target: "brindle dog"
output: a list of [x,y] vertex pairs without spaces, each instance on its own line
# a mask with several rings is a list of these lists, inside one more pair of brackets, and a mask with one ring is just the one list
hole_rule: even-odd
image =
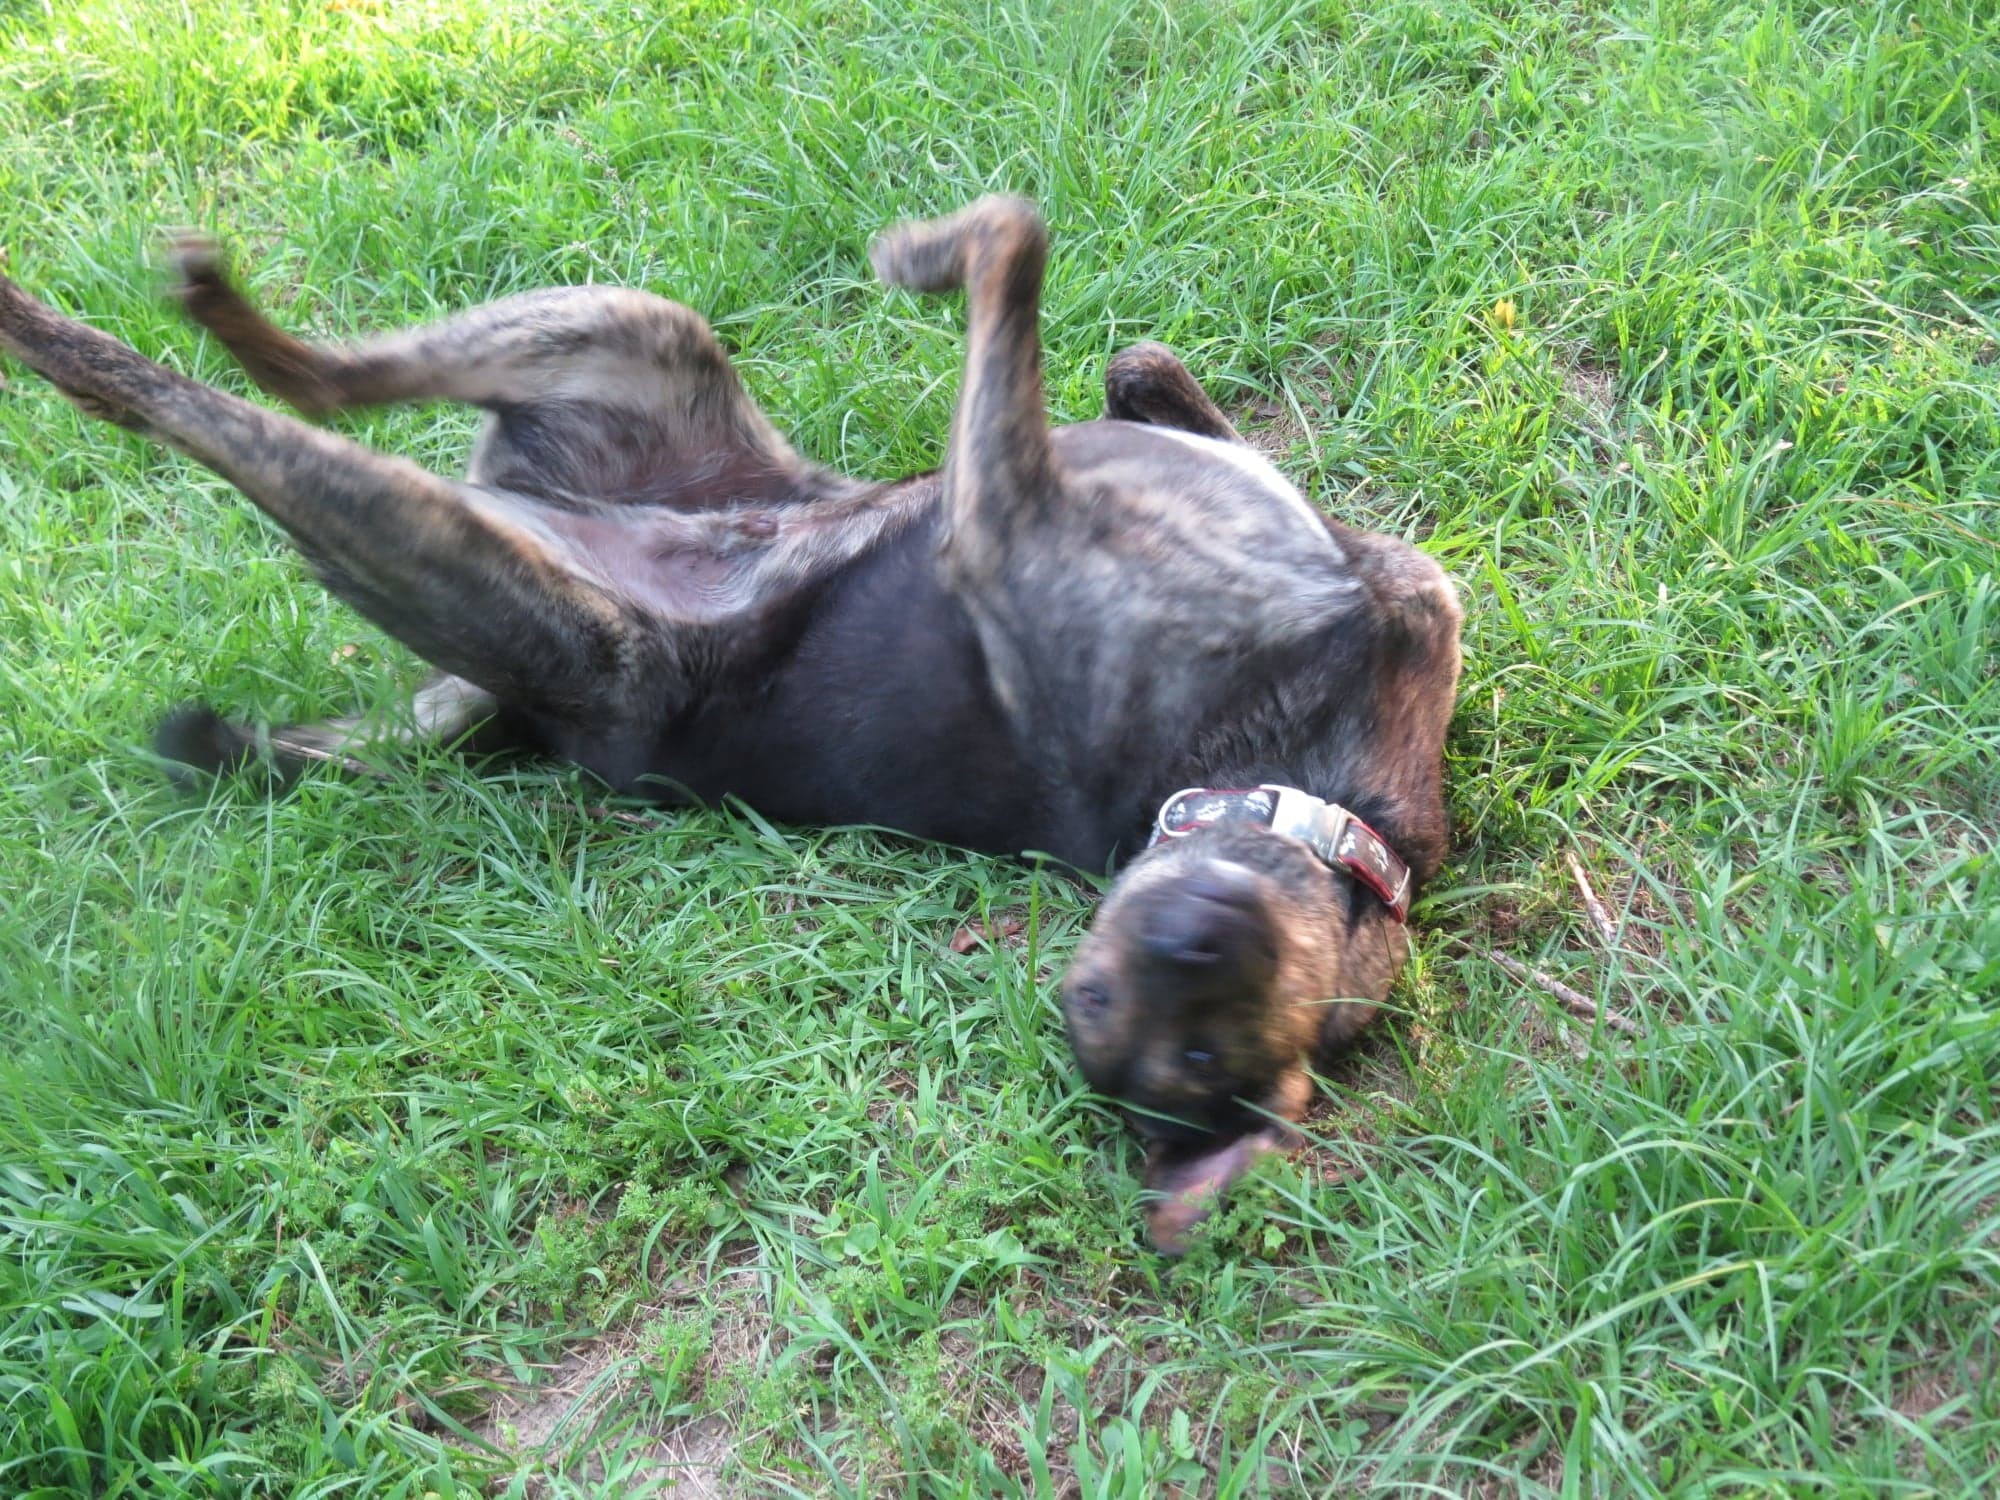
[[[1129,861],[1079,951],[1063,992],[1069,1035],[1086,1078],[1129,1105],[1150,1137],[1155,1241],[1172,1250],[1217,1193],[1305,1109],[1310,1060],[1349,1039],[1383,999],[1407,952],[1398,898],[1436,869],[1444,848],[1440,750],[1458,676],[1460,605],[1440,568],[1404,542],[1323,519],[1250,447],[1169,350],[1145,343],[1111,360],[1104,419],[1051,429],[1044,406],[1037,321],[1046,231],[1027,202],[989,197],[948,218],[892,229],[871,250],[883,280],[927,292],[968,292],[967,360],[942,471],[888,483],[854,481],[800,458],[747,397],[706,322],[687,308],[641,292],[592,287],[519,294],[429,327],[344,346],[305,345],[265,321],[200,243],[180,247],[178,299],[264,389],[310,414],[394,401],[456,399],[489,412],[464,480],[456,482],[171,373],[0,281],[0,345],[94,414],[154,436],[223,474],[284,528],[333,592],[438,669],[397,722],[346,720],[254,733],[187,710],[162,730],[165,753],[215,770],[264,754],[365,766],[369,744],[427,738],[548,751],[668,804],[734,795],[781,821],[879,825],[991,852],[1041,851],[1090,871]],[[1364,830],[1309,802],[1332,843],[1263,813],[1276,794],[1252,794],[1147,846],[1162,798],[1180,788],[1286,786],[1351,811],[1410,867],[1398,891],[1352,857]]]

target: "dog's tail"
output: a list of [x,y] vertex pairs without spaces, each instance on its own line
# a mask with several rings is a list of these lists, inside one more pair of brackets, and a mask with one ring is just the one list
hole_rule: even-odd
[[216,777],[260,768],[278,785],[286,785],[311,765],[328,765],[355,776],[386,780],[391,774],[367,757],[421,744],[448,745],[476,757],[536,749],[540,743],[527,720],[502,708],[491,695],[459,677],[437,672],[418,688],[403,707],[258,730],[228,720],[203,703],[188,704],[172,712],[155,731],[154,748],[177,783],[187,787],[199,776]]
[[194,789],[202,780],[261,770],[276,787],[289,786],[303,770],[313,765],[332,764],[347,773],[382,780],[387,773],[348,752],[355,739],[355,721],[292,725],[263,732],[225,718],[205,703],[192,702],[175,709],[160,723],[153,736],[153,750],[161,758],[169,778],[183,790]]

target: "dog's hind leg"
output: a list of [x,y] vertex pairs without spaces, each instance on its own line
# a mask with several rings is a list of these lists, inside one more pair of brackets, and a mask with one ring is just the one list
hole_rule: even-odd
[[0,276],[0,348],[36,370],[87,408],[148,432],[225,476],[287,530],[335,592],[426,660],[519,708],[581,726],[615,723],[628,712],[634,676],[649,665],[654,640],[640,614],[542,521],[538,507],[515,496],[460,484],[176,375],[94,329],[58,315]]
[[1123,349],[1106,365],[1106,417],[1167,427],[1223,441],[1242,442],[1241,436],[1171,349],[1157,342],[1146,342]]
[[307,344],[271,324],[228,277],[212,244],[185,238],[174,248],[175,295],[191,318],[222,343],[262,388],[310,414],[403,401],[454,400],[484,407],[497,414],[475,458],[472,478],[504,486],[614,500],[644,488],[647,477],[729,470],[740,484],[760,474],[773,489],[807,468],[747,395],[707,321],[687,307],[641,291],[599,286],[547,289],[510,296],[432,324],[344,344]]

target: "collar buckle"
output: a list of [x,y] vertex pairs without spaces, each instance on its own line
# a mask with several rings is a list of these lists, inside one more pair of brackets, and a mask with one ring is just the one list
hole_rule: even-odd
[[1326,863],[1339,864],[1341,842],[1354,818],[1342,805],[1325,801],[1295,788],[1265,784],[1260,790],[1272,793],[1274,801],[1270,825],[1273,831],[1296,838],[1305,843]]

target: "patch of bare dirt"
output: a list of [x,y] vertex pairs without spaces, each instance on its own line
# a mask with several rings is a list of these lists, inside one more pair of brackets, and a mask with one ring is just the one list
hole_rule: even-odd
[[1249,404],[1235,414],[1233,420],[1246,442],[1275,462],[1284,458],[1295,444],[1306,440],[1309,435],[1290,404],[1261,398]]
[[[1931,1434],[1942,1434],[1964,1429],[1975,1417],[1967,1408],[1974,1392],[1985,1389],[2000,1367],[1994,1356],[1994,1337],[1991,1333],[1976,1343],[1973,1355],[1969,1360],[1948,1360],[1940,1355],[1930,1366],[1916,1369],[1899,1382],[1889,1404],[1898,1415]],[[1926,1445],[1914,1435],[1899,1448],[1898,1467],[1907,1476],[1927,1476]]]
[[603,1483],[609,1477],[607,1459],[616,1456],[620,1494],[652,1487],[651,1492],[697,1500],[717,1500],[742,1493],[725,1478],[735,1447],[735,1424],[718,1413],[656,1429],[619,1422],[619,1408],[628,1402],[638,1381],[635,1333],[612,1334],[566,1354],[547,1382],[504,1390],[471,1430],[483,1444],[508,1456],[528,1478],[528,1494],[546,1494],[548,1480],[559,1475],[588,1483]]
[[1616,411],[1616,371],[1586,362],[1576,362],[1564,367],[1560,376],[1564,392],[1582,412],[1595,419],[1600,426],[1609,426]]
[[1328,1082],[1348,1097],[1331,1096],[1324,1090],[1316,1090],[1306,1121],[1314,1128],[1337,1126],[1354,1134],[1354,1115],[1365,1121],[1378,1117],[1386,1109],[1408,1109],[1417,1095],[1417,1082],[1405,1065],[1403,1053],[1392,1031],[1379,1018],[1344,1052],[1329,1061],[1323,1073]]
[[[1310,443],[1312,434],[1301,418],[1299,405],[1278,394],[1261,395],[1246,403],[1232,415],[1232,421],[1247,443],[1275,462],[1284,458],[1297,443]],[[1308,406],[1321,412],[1333,409],[1336,390],[1329,363],[1308,359],[1290,367],[1286,379],[1288,386],[1301,392]],[[1313,340],[1321,349],[1331,350],[1341,342],[1339,333],[1327,332]]]
[[[1021,1410],[1032,1410],[1040,1399],[1045,1370],[1037,1361],[1010,1360],[999,1373],[982,1374],[980,1356],[989,1313],[977,1298],[960,1292],[945,1308],[945,1322],[938,1335],[940,1388],[946,1410],[962,1423],[964,1432],[1008,1477],[1032,1486],[1036,1467],[1020,1419]],[[1079,1416],[1069,1402],[1058,1395],[1052,1404],[1045,1457],[1056,1495],[1069,1496],[1077,1493],[1074,1473],[1065,1455],[1082,1428]]]
[[920,1095],[916,1080],[904,1070],[893,1069],[884,1074],[880,1092],[870,1097],[864,1107],[867,1118],[878,1127],[899,1129],[913,1136],[920,1127],[912,1104]]
[[1596,458],[1600,463],[1624,469],[1629,466],[1621,461],[1622,441],[1619,431],[1616,370],[1579,357],[1561,365],[1557,372],[1564,403],[1571,419],[1590,439]]
[[[546,1378],[530,1385],[506,1384],[470,1430],[483,1445],[507,1457],[526,1478],[529,1496],[547,1494],[550,1480],[558,1476],[588,1484],[616,1483],[618,1495],[653,1494],[695,1500],[723,1500],[751,1493],[734,1466],[741,1430],[741,1413],[727,1405],[692,1419],[649,1423],[643,1409],[645,1336],[669,1305],[694,1299],[693,1290],[675,1281],[661,1287],[659,1301],[621,1328],[570,1350]],[[716,1308],[706,1350],[689,1380],[697,1394],[727,1395],[730,1374],[762,1360],[773,1330],[758,1273],[741,1266],[722,1272],[710,1288]]]

